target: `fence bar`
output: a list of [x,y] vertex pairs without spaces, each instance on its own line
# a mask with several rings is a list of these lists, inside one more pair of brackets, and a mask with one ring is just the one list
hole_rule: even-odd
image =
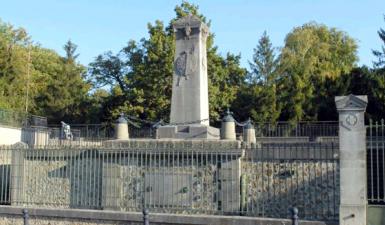
[[150,224],[149,221],[149,211],[146,207],[144,210],[143,208],[143,224],[145,225],[149,225]]
[[23,209],[22,214],[23,212],[23,224],[25,225],[29,225],[29,213],[27,209]]
[[298,212],[298,208],[294,207],[291,209],[292,217],[291,216],[292,221],[292,225],[299,225],[299,219]]

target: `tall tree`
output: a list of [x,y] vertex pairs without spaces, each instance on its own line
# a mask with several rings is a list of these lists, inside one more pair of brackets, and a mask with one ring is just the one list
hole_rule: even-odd
[[27,81],[28,57],[28,51],[27,49],[30,42],[27,32],[22,28],[14,28],[12,25],[4,23],[0,21],[0,107],[5,108],[11,108],[24,112],[27,87]]
[[[108,53],[98,56],[94,62],[90,64],[89,74],[95,83],[112,86],[111,92],[114,100],[114,104],[110,104],[109,110],[110,117],[114,117],[121,112],[125,112],[131,115],[138,116],[143,119],[153,120],[162,119],[168,120],[170,106],[174,53],[174,35],[172,27],[172,22],[186,15],[191,14],[198,16],[204,22],[210,24],[203,15],[199,14],[198,7],[187,2],[183,2],[180,6],[175,7],[176,17],[166,26],[160,21],[148,25],[149,39],[143,39],[139,42],[131,41],[117,54]],[[213,44],[214,35],[210,34],[207,41],[207,51],[209,86],[209,92],[210,114],[212,119],[219,119],[221,111],[228,107],[235,98],[238,87],[243,78],[246,70],[240,68],[239,63],[240,56],[229,54],[224,57],[217,53],[217,48]]]
[[274,122],[278,119],[280,112],[277,100],[277,71],[278,61],[273,47],[269,37],[265,31],[262,35],[258,42],[257,46],[254,50],[253,61],[249,62],[251,71],[248,75],[247,83],[246,87],[249,88],[254,89],[254,93],[259,95],[253,98],[259,98],[258,104],[254,105],[249,113],[255,121],[262,122]]
[[281,51],[280,62],[280,73],[282,77],[279,87],[279,91],[281,94],[281,102],[285,102],[281,119],[293,121],[317,119],[318,116],[317,95],[319,88],[329,88],[323,85],[326,79],[335,79],[340,76],[351,71],[358,59],[357,54],[357,45],[355,41],[345,33],[334,28],[329,28],[324,25],[313,23],[309,23],[296,28],[286,36],[285,45]]
[[40,54],[34,56],[33,67],[37,70],[49,75],[44,78],[46,84],[40,92],[36,93],[35,97],[36,101],[36,113],[47,116],[50,123],[57,123],[62,120],[69,121],[72,123],[84,122],[86,112],[80,107],[83,102],[87,100],[88,93],[90,86],[84,81],[85,67],[75,62],[76,56],[75,52],[76,48],[73,42],[69,47],[68,42],[64,47],[65,51],[68,51],[65,57],[60,56],[51,50],[44,49],[40,49],[34,54]]
[[[377,57],[377,61],[373,63],[375,67],[380,67],[384,66],[385,68],[385,30],[381,28],[378,31],[378,35],[383,43],[382,47],[381,45],[381,50],[372,50],[373,54]],[[385,20],[385,14],[384,16],[384,22]]]
[[64,57],[65,61],[70,63],[74,63],[77,58],[78,58],[79,54],[76,53],[77,47],[77,45],[70,40],[68,40],[64,46],[63,49],[65,50],[66,56]]

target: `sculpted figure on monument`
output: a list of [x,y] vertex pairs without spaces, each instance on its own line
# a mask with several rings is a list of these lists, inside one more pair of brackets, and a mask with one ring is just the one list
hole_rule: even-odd
[[184,51],[180,53],[180,54],[177,58],[174,63],[174,67],[175,73],[178,77],[177,86],[179,86],[181,76],[182,77],[184,77],[186,81],[188,78],[186,72],[187,55],[188,54]]
[[187,22],[184,28],[185,34],[185,39],[190,39],[191,29],[191,27],[190,26]]

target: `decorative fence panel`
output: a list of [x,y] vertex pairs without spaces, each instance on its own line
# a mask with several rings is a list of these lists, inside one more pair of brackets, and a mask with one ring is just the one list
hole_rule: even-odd
[[369,204],[380,205],[385,205],[385,181],[384,183],[385,175],[385,124],[383,119],[379,122],[375,122],[371,121],[367,127],[367,177],[368,183],[367,188],[368,200]]
[[47,125],[47,119],[48,118],[29,114],[23,112],[16,111],[4,109],[0,109],[0,125],[3,125],[17,127],[46,127]]
[[216,149],[194,148],[153,148],[139,149],[135,148],[117,149],[94,148],[86,149],[0,149],[0,154],[4,168],[0,173],[4,174],[0,180],[0,203],[5,204],[62,208],[109,209],[123,211],[139,211],[146,207],[152,212],[165,212],[190,214],[195,213],[229,215],[241,215],[286,218],[290,216],[288,209],[294,205],[300,209],[300,217],[312,220],[338,220],[339,186],[338,161],[338,147],[333,143],[308,143],[306,144],[273,144],[244,149],[240,148],[231,149],[221,148]]
[[266,144],[261,148],[254,149],[247,151],[242,164],[242,186],[243,197],[241,206],[243,212],[247,215],[261,216],[281,218],[285,218],[289,216],[288,208],[295,206],[299,209],[301,218],[323,220],[337,220],[339,207],[339,167],[338,144],[332,143],[313,143],[289,144]]

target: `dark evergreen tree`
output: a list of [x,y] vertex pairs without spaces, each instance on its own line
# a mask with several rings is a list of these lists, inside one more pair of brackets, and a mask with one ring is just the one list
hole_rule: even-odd
[[[373,54],[377,57],[377,61],[373,63],[375,67],[385,67],[385,30],[381,28],[378,31],[378,35],[383,43],[382,47],[381,45],[381,50],[372,50]],[[385,20],[385,15],[384,17],[384,22]]]

